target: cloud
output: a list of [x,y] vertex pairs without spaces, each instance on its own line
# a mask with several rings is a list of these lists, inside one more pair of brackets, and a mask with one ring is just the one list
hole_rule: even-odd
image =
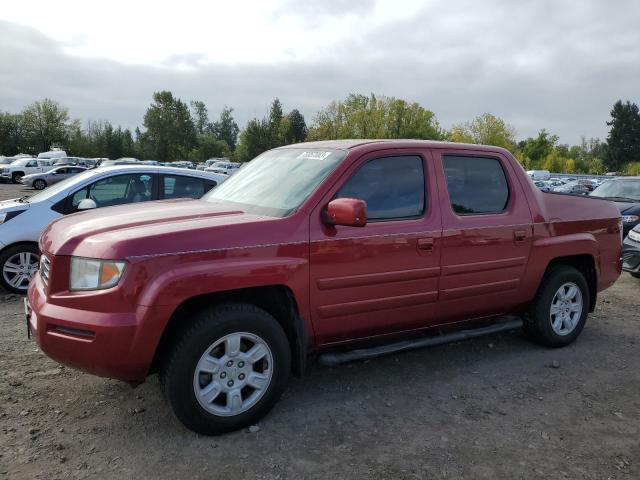
[[[609,109],[618,98],[639,102],[637,80],[640,76],[640,31],[635,24],[640,15],[640,2],[622,0],[613,4],[596,1],[573,2],[548,0],[513,2],[507,0],[428,2],[411,15],[386,19],[379,11],[382,7],[371,0],[352,2],[337,0],[306,6],[292,4],[286,15],[317,19],[309,31],[320,36],[329,23],[347,14],[371,19],[372,24],[342,35],[327,36],[321,48],[304,57],[287,53],[297,41],[294,37],[289,45],[282,45],[283,59],[266,62],[216,62],[196,49],[177,55],[167,55],[165,61],[155,65],[124,64],[113,60],[70,55],[63,45],[31,28],[0,20],[0,110],[17,111],[33,100],[50,97],[69,107],[73,117],[85,119],[106,119],[130,128],[140,125],[154,91],[167,89],[186,101],[197,99],[205,102],[214,118],[224,105],[232,106],[241,125],[254,116],[264,116],[272,99],[279,96],[286,109],[298,108],[309,122],[316,111],[332,100],[345,98],[349,92],[382,94],[416,101],[434,111],[443,126],[470,119],[484,112],[492,112],[513,124],[520,138],[536,134],[541,127],[560,135],[562,142],[577,143],[580,135],[606,137]],[[246,30],[238,35],[252,35]]]

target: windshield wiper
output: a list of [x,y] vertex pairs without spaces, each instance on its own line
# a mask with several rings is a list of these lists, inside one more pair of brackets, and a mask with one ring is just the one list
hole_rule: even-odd
[[608,200],[619,201],[624,201],[631,202],[635,203],[640,202],[640,200],[628,197],[616,196],[608,196],[606,197],[601,197]]

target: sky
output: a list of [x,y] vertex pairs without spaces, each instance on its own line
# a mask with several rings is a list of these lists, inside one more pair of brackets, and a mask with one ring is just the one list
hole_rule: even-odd
[[141,124],[154,90],[170,90],[184,101],[203,100],[214,120],[224,105],[231,106],[241,128],[250,118],[266,116],[271,99],[279,97],[286,111],[297,107],[310,124],[317,110],[352,93],[386,95],[417,102],[435,113],[440,124],[446,128],[486,112],[502,117],[516,129],[518,139],[533,136],[542,128],[559,135],[562,143],[578,143],[581,136],[606,138],[610,108],[617,99],[640,102],[640,0],[390,0],[239,0],[121,1],[23,0],[3,3],[0,12],[0,110],[16,112],[33,101],[49,97],[68,107],[73,118],[110,121],[132,129]]

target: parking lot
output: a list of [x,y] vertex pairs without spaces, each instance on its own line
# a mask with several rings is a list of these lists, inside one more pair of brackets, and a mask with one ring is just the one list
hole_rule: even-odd
[[[45,357],[27,337],[21,296],[0,294],[0,478],[155,478],[296,479],[303,478],[496,479],[540,478],[597,479],[640,478],[640,314],[638,310],[639,281],[624,273],[618,282],[599,297],[597,308],[578,341],[565,349],[551,350],[529,343],[518,331],[332,368],[311,364],[305,379],[294,379],[277,407],[254,429],[211,438],[194,435],[175,420],[160,394],[156,376],[135,389],[114,380],[98,378],[63,367]],[[14,185],[0,185],[0,200],[31,193]]]

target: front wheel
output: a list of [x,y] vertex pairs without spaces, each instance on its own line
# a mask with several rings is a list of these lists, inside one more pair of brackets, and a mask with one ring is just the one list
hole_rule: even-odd
[[270,411],[280,397],[286,385],[291,367],[290,349],[286,335],[278,322],[266,312],[250,304],[225,304],[196,312],[193,324],[177,343],[160,373],[163,390],[177,418],[188,428],[200,434],[215,435],[239,429],[254,424]]
[[38,248],[34,245],[25,244],[7,248],[0,256],[0,284],[7,290],[14,293],[23,294],[27,292],[28,286],[30,281],[37,272],[39,260],[39,253]]
[[12,176],[12,183],[17,184],[21,182],[23,174],[21,173],[14,173]]
[[585,325],[590,303],[590,293],[585,277],[580,271],[572,267],[564,265],[557,265],[551,267],[545,275],[538,292],[525,317],[524,326],[526,332],[537,342],[550,347],[561,347],[570,344],[578,337]]

